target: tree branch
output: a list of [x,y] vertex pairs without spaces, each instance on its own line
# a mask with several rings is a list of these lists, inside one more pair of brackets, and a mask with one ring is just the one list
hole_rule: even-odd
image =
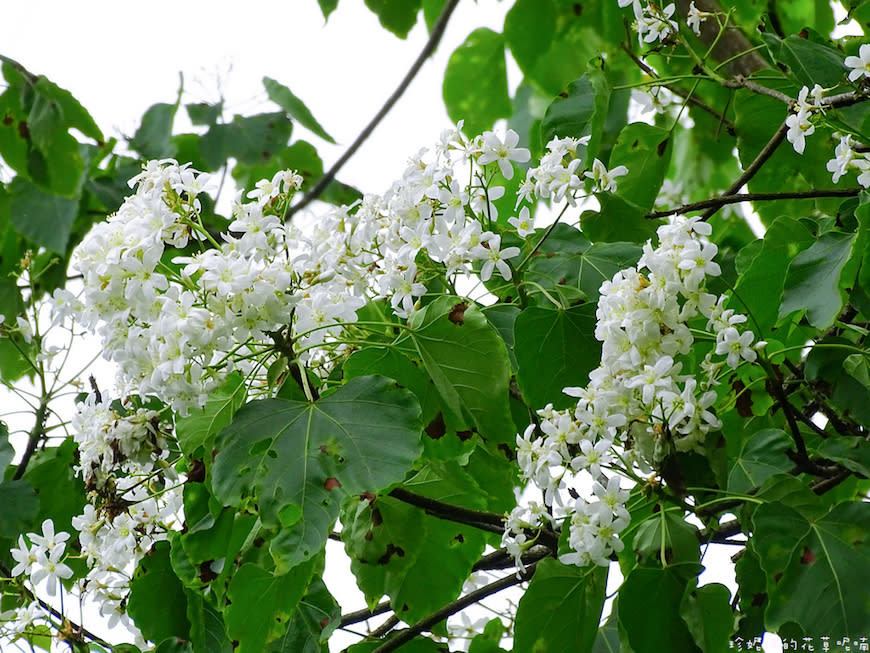
[[418,73],[426,59],[433,53],[441,39],[451,15],[458,4],[459,0],[447,0],[436,23],[433,27],[428,40],[424,47],[396,89],[389,97],[381,108],[344,153],[318,181],[311,190],[306,193],[299,202],[288,210],[286,218],[288,219],[321,195],[329,184],[334,180],[337,173],[356,152],[398,101]]
[[388,495],[398,500],[422,509],[428,514],[438,518],[468,525],[483,530],[500,534],[504,532],[504,516],[493,512],[471,510],[463,507],[445,503],[412,493],[402,488],[396,488]]
[[372,653],[391,653],[413,639],[419,634],[430,629],[436,624],[467,607],[491,595],[525,581],[533,575],[535,567],[533,565],[515,575],[509,575],[474,591],[448,604],[399,633],[394,637],[375,649]]
[[[723,193],[723,197],[737,194],[742,187],[751,179],[773,154],[777,148],[785,138],[788,128],[784,121],[752,162],[731,186]],[[702,214],[702,220],[708,220],[719,208],[718,206],[709,209]]]
[[391,609],[391,605],[390,601],[383,601],[374,608],[370,610],[364,609],[342,615],[338,627],[343,628],[347,626],[362,622],[370,618],[387,612]]
[[849,197],[858,195],[863,189],[859,188],[850,188],[846,189],[822,189],[807,191],[801,191],[777,193],[749,193],[726,195],[686,204],[675,208],[648,212],[645,217],[649,219],[654,219],[679,214],[684,214],[710,208],[718,208],[725,205],[747,201],[768,201],[786,199],[810,199],[824,197]]
[[22,477],[26,470],[30,460],[35,452],[38,445],[45,435],[45,427],[48,416],[48,403],[47,399],[44,395],[40,400],[36,413],[34,426],[29,435],[25,450],[12,478],[12,480],[18,480]]

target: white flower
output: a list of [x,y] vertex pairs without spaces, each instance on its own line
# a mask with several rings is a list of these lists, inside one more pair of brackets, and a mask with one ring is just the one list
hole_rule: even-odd
[[839,144],[835,147],[835,158],[828,161],[825,168],[832,173],[832,182],[837,184],[839,180],[850,168],[857,167],[856,154],[852,145],[851,134],[847,134],[841,137]]
[[695,5],[694,1],[690,3],[686,19],[686,23],[693,31],[696,35],[700,37],[700,24],[710,15],[706,12],[700,12]]
[[757,357],[756,351],[751,346],[754,336],[751,331],[747,331],[741,334],[735,327],[731,326],[724,329],[717,334],[717,343],[715,353],[718,355],[726,355],[726,364],[733,369],[737,367],[741,358],[749,362],[755,361]]
[[652,5],[642,8],[636,2],[633,6],[637,23],[636,27],[642,42],[652,43],[658,40],[663,41],[678,30],[677,24],[671,18],[675,11],[675,4],[671,3],[662,9]]
[[492,275],[493,269],[497,268],[499,272],[505,281],[509,281],[512,275],[511,270],[505,259],[509,259],[518,256],[521,252],[520,248],[513,246],[499,250],[501,237],[498,235],[492,235],[486,242],[486,247],[480,246],[485,250],[484,261],[480,275],[481,281],[488,281]]
[[521,210],[518,217],[513,217],[508,219],[508,223],[515,227],[517,229],[517,233],[521,238],[525,238],[535,233],[533,221],[530,217],[529,208],[524,206]]
[[862,44],[859,49],[859,55],[846,57],[844,63],[846,67],[853,69],[849,72],[848,79],[851,81],[855,81],[862,77],[870,77],[870,44]]
[[599,159],[595,158],[593,162],[592,170],[585,173],[585,176],[592,179],[596,184],[599,191],[615,193],[617,188],[616,177],[627,175],[628,171],[625,165],[620,165],[609,171]]
[[797,113],[793,113],[788,116],[786,120],[786,124],[789,128],[786,134],[787,140],[792,143],[795,151],[800,154],[804,153],[805,145],[805,137],[814,133],[814,126],[809,120],[810,113],[800,108]]
[[484,132],[482,153],[478,160],[479,165],[486,165],[496,160],[504,178],[508,180],[512,179],[514,173],[511,161],[523,163],[530,160],[530,153],[528,149],[515,147],[519,141],[519,135],[513,130],[509,129],[506,134],[503,142],[492,132]]

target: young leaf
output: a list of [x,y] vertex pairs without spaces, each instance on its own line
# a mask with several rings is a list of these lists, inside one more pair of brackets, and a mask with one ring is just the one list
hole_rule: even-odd
[[270,100],[276,103],[300,124],[328,142],[334,144],[335,140],[329,135],[314,117],[305,104],[285,86],[270,77],[263,77],[263,83]]

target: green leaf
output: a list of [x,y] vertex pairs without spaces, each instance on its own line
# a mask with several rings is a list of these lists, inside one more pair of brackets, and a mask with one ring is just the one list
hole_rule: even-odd
[[159,159],[173,156],[176,152],[171,139],[174,119],[178,108],[177,104],[157,103],[148,108],[142,118],[141,124],[130,141],[130,147],[141,154],[145,159]]
[[505,16],[504,31],[505,41],[522,72],[528,77],[533,75],[536,63],[541,55],[547,51],[556,33],[556,8],[553,0],[517,0]]
[[635,243],[642,243],[654,236],[662,220],[654,220],[645,218],[645,211],[632,202],[626,200],[620,195],[615,195],[608,193],[601,193],[597,196],[601,207],[599,211],[584,211],[581,215],[581,229],[586,236],[596,243],[628,241]]
[[418,356],[436,387],[441,398],[447,427],[456,431],[475,429],[485,437],[495,441],[513,444],[516,430],[511,418],[508,400],[508,389],[510,378],[510,362],[505,343],[476,305],[455,297],[442,297],[415,314],[410,321],[410,328],[399,341]]
[[821,456],[840,464],[845,468],[863,476],[870,477],[870,442],[862,438],[854,437],[830,437],[822,442],[815,451]]
[[97,141],[104,141],[104,136],[92,117],[76,98],[68,91],[58,86],[43,76],[39,76],[32,88],[43,102],[51,103],[59,114],[59,119],[67,129],[75,128],[84,135]]
[[[487,536],[474,527],[429,516],[421,509],[389,496],[381,496],[373,502],[361,501],[347,505],[341,522],[346,526],[342,533],[346,551],[351,559],[351,568],[369,604],[374,606],[383,595],[388,595],[394,608],[402,619],[410,623],[422,618],[459,595],[464,582],[484,549]],[[432,463],[403,485],[409,491],[441,502],[473,509],[486,509],[483,491],[473,478],[455,463]]]
[[673,149],[670,131],[640,122],[636,122],[624,126],[610,155],[609,170],[621,165],[628,167],[627,175],[617,178],[617,195],[646,211],[651,210],[668,170]]
[[508,92],[503,36],[487,28],[479,28],[471,33],[464,42],[452,53],[445,70],[443,86],[443,98],[448,115],[453,123],[464,120],[464,130],[467,134],[475,135],[491,128],[496,119],[508,117],[513,110]]
[[748,268],[739,276],[733,296],[739,300],[734,309],[743,304],[742,312],[749,312],[757,325],[759,338],[771,336],[771,330],[777,320],[777,315],[790,260],[814,242],[813,236],[803,224],[794,218],[782,217],[774,221],[766,231],[763,242]]
[[689,630],[679,611],[686,588],[686,576],[699,573],[700,565],[690,564],[679,570],[676,565],[663,568],[636,567],[628,576],[620,588],[618,606],[619,623],[626,633],[631,647],[635,653],[659,653],[663,651],[677,651],[691,653],[699,651]]
[[[145,637],[153,641],[160,641],[172,636],[187,639],[190,629],[190,623],[187,618],[187,599],[182,585],[173,571],[170,562],[170,544],[164,541],[156,543],[140,562],[130,584],[130,595],[127,607],[128,612]],[[159,605],[161,609],[154,609]]]
[[207,597],[198,592],[187,590],[187,616],[191,624],[190,633],[190,642],[194,653],[232,653],[232,645],[228,638],[221,613],[211,605]]
[[515,339],[515,353],[518,364],[517,382],[527,405],[533,409],[552,403],[557,409],[576,404],[576,400],[562,393],[563,388],[571,386],[585,386],[588,382],[588,374],[600,364],[600,344],[594,337],[596,321],[594,304],[588,303],[565,310],[556,310],[539,307],[530,307],[522,311],[517,318],[514,329]]
[[81,514],[87,501],[83,485],[76,477],[74,469],[77,459],[77,446],[71,436],[58,446],[45,449],[32,458],[28,469],[23,478],[34,488],[39,500],[38,522],[51,517],[58,530],[69,530],[72,518]]
[[281,529],[271,543],[270,550],[280,568],[290,568],[316,555],[325,543],[330,529],[338,514],[339,503],[346,496],[378,491],[401,480],[420,452],[420,407],[410,392],[397,388],[387,378],[372,376],[352,379],[333,393],[313,403],[275,399],[252,402],[244,406],[235,416],[231,424],[218,435],[215,447],[217,451],[212,470],[212,487],[217,498],[234,507],[255,503],[264,527]]
[[18,175],[8,186],[10,199],[10,221],[15,230],[36,245],[60,254],[65,254],[73,224],[78,213],[79,203],[77,199],[71,199],[45,191]]
[[602,73],[594,68],[573,82],[549,105],[541,124],[542,136],[541,140],[544,145],[554,138],[591,136],[585,155],[582,159],[588,164],[590,159],[597,154],[608,111],[609,99],[611,91]]
[[637,554],[638,563],[643,566],[653,566],[674,567],[678,571],[691,571],[701,558],[696,527],[686,522],[681,515],[669,510],[659,510],[643,522],[638,529],[633,541],[633,548]]
[[861,385],[870,390],[870,364],[866,353],[856,353],[846,357],[843,364],[844,370],[851,376],[858,381]]
[[589,650],[596,638],[605,596],[607,568],[598,566],[583,568],[562,564],[555,560],[547,558],[540,561],[527,590],[520,600],[517,610],[515,631],[514,650],[532,653],[572,653]]
[[769,428],[749,434],[736,434],[738,437],[742,435],[738,448],[731,446],[733,440],[729,436],[729,460],[733,462],[728,475],[728,491],[738,493],[745,493],[760,486],[769,478],[775,474],[788,472],[794,465],[784,452],[791,448],[793,443],[786,433],[779,429]]
[[223,107],[222,103],[214,104],[210,104],[203,102],[197,103],[189,103],[185,105],[189,117],[193,125],[200,125],[211,126],[217,123],[221,116],[223,111]]
[[725,653],[729,648],[729,639],[733,631],[734,617],[730,606],[731,594],[727,587],[717,582],[697,588],[686,594],[680,609],[680,613],[696,643],[706,653]]
[[302,598],[291,616],[286,633],[269,648],[270,652],[303,653],[327,653],[328,649],[325,643],[338,624],[341,613],[340,607],[321,579],[315,577],[309,586],[307,594]]
[[366,6],[377,15],[382,26],[400,38],[404,39],[416,23],[418,11],[421,7],[421,0],[365,0]]
[[422,7],[427,30],[430,34],[434,26],[442,12],[447,0],[422,0]]
[[845,71],[844,60],[841,54],[830,47],[793,34],[788,35],[785,39],[780,39],[771,32],[763,32],[761,36],[777,61],[786,66],[788,75],[800,85],[812,88],[815,83],[830,88],[838,86],[843,80]]
[[751,541],[766,575],[769,604],[765,614],[765,627],[774,631],[784,624],[794,621],[809,637],[833,634],[855,638],[870,631],[870,553],[870,504],[859,502],[841,503],[821,517],[808,517],[785,503],[773,502],[758,506],[753,517],[754,530]]
[[423,424],[428,424],[435,416],[439,409],[438,393],[433,383],[429,379],[423,369],[394,348],[389,347],[370,347],[354,352],[344,363],[343,368],[345,379],[377,374],[393,379],[401,386],[413,392],[421,406],[421,417]]
[[232,640],[240,642],[235,653],[262,653],[266,644],[279,638],[286,632],[289,621],[297,605],[305,594],[312,578],[315,560],[291,569],[284,575],[275,575],[252,563],[245,563],[233,576],[228,591],[229,605],[224,613],[228,633]]
[[19,534],[29,529],[37,522],[36,518],[39,510],[39,502],[32,486],[26,480],[12,480],[0,483],[0,505],[4,506],[0,514],[0,538],[5,538],[15,540]]
[[286,146],[292,132],[292,123],[283,112],[257,114],[246,117],[236,115],[230,123],[214,124],[201,139],[200,148],[203,158],[213,171],[219,168],[231,157],[236,158],[240,163],[251,164],[262,163],[269,160],[272,155]]
[[[233,416],[244,403],[247,395],[247,389],[241,376],[237,373],[231,373],[223,384],[209,395],[205,405],[200,409],[192,411],[190,415],[178,418],[176,422],[176,435],[178,439],[179,445],[186,455],[192,456],[199,447],[206,445],[213,440],[214,436],[232,422]],[[205,451],[209,456],[211,451]]]
[[337,7],[339,0],[318,0],[318,4],[325,20],[327,20],[331,14]]
[[269,98],[283,109],[302,126],[311,131],[328,142],[335,144],[334,140],[324,129],[314,117],[304,103],[284,85],[269,77],[263,77],[263,83]]
[[851,285],[856,270],[854,266],[846,266],[853,254],[856,235],[832,231],[823,235],[807,249],[798,254],[790,264],[785,282],[782,302],[779,309],[779,316],[783,317],[796,310],[805,311],[810,324],[822,330],[831,326],[842,308],[845,300],[843,288]]

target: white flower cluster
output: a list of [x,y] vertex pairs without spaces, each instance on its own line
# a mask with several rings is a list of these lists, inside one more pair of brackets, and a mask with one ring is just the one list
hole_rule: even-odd
[[857,181],[864,188],[870,187],[870,152],[857,152],[850,133],[842,136],[835,150],[835,157],[827,162],[826,169],[832,173],[832,182],[837,183],[843,175],[847,174],[851,170],[858,171]]
[[[786,124],[789,128],[786,134],[786,138],[790,142],[797,153],[802,154],[805,148],[805,137],[814,134],[815,127],[810,118],[815,112],[823,112],[822,96],[826,90],[816,83],[811,90],[806,86],[802,87],[793,107],[793,112],[786,119]],[[808,103],[807,98],[810,93],[814,101]]]
[[[617,186],[616,178],[628,174],[628,169],[622,165],[616,167],[609,171],[599,159],[595,158],[590,170],[582,170],[583,159],[577,151],[580,146],[586,147],[591,137],[585,136],[581,138],[554,138],[546,146],[546,152],[537,166],[528,170],[525,180],[518,190],[517,208],[524,201],[528,202],[533,197],[537,199],[549,199],[555,202],[567,201],[570,206],[575,206],[578,199],[587,195],[584,191],[585,179],[591,179],[594,183],[594,192],[616,192]],[[528,211],[525,207],[518,218],[524,223],[521,229],[519,222],[508,221],[516,226],[521,237],[531,234],[533,230],[528,226]]]
[[[76,250],[74,263],[85,280],[81,298],[61,290],[54,296],[57,309],[102,336],[105,356],[118,364],[120,393],[157,396],[181,413],[204,404],[207,396],[234,368],[246,374],[262,373],[277,345],[275,335],[294,345],[301,360],[308,360],[311,350],[340,335],[342,324],[356,321],[356,312],[370,298],[387,297],[397,315],[407,317],[426,290],[418,254],[444,266],[448,277],[467,272],[479,261],[481,279],[486,280],[497,270],[507,281],[512,276],[507,260],[520,254],[517,247],[501,248],[501,236],[484,228],[498,218],[493,201],[503,195],[505,189],[488,183],[496,166],[508,180],[513,174],[513,162],[529,161],[528,150],[516,147],[518,136],[510,130],[503,140],[490,131],[470,141],[457,128],[444,133],[432,160],[425,160],[425,150],[412,160],[402,179],[383,196],[369,196],[356,207],[329,210],[310,230],[284,223],[283,216],[302,178],[289,171],[258,183],[247,202],[237,201],[228,234],[218,244],[200,223],[198,195],[206,184],[206,176],[170,160],[152,162],[132,181],[137,190],[109,220],[96,226]],[[189,256],[171,256],[166,247],[185,248],[192,235],[213,245]],[[455,167],[466,163],[476,171],[468,185],[461,186]]]
[[[549,520],[564,521],[573,553],[564,556],[566,563],[608,565],[610,555],[623,547],[617,535],[629,522],[625,504],[629,492],[621,487],[622,480],[655,470],[670,452],[698,450],[707,432],[721,425],[711,408],[715,400],[716,376],[724,366],[735,368],[744,361],[754,362],[762,342],[754,343],[755,335],[740,326],[747,318],[725,307],[726,298],[705,292],[706,277],[720,275],[720,268],[713,260],[718,248],[707,239],[712,229],[699,218],[680,218],[658,229],[658,247],[647,241],[637,267],[623,270],[601,285],[595,336],[602,344],[601,365],[589,374],[590,383],[584,388],[565,388],[565,393],[579,400],[572,409],[554,410],[551,405],[538,412],[540,419],[517,438],[517,460],[524,478],[543,492],[544,504],[519,505],[507,521],[503,544],[518,558],[534,541],[533,531]],[[701,364],[702,379],[683,373],[682,357],[690,353],[694,340],[689,321],[702,325],[705,317],[707,330],[715,335],[715,355],[726,359],[714,362],[712,350]],[[585,499],[581,490],[591,479],[592,495]]]
[[72,525],[78,531],[81,554],[87,560],[88,572],[82,584],[84,596],[94,600],[112,625],[120,621],[132,627],[124,609],[133,572],[139,562],[156,541],[164,540],[177,523],[182,501],[181,486],[178,476],[168,462],[167,424],[162,423],[158,412],[141,408],[127,411],[115,408],[107,400],[99,401],[91,394],[86,401],[78,405],[72,424],[80,460],[77,470],[82,474],[91,503],[87,504],[82,515],[73,518]]

